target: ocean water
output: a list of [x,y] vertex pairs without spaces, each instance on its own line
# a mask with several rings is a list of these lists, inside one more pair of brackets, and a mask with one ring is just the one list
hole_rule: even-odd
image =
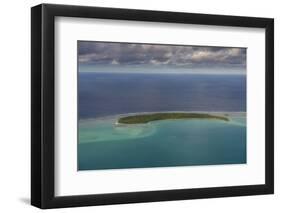
[[80,131],[78,155],[78,162],[79,170],[134,168],[160,167],[179,166],[233,164],[241,164],[246,163],[246,121],[245,117],[239,117],[228,122],[217,120],[202,120],[198,119],[186,120],[170,120],[154,121],[147,124],[122,126],[120,127],[114,125],[116,119],[106,119],[100,120],[90,119],[80,123],[79,130]]
[[[79,73],[79,126],[78,157],[78,170],[118,169],[181,166],[213,165],[230,164],[246,164],[246,113],[236,115],[230,112],[246,112],[246,76],[240,75],[221,75],[161,74],[120,74],[98,73]],[[230,121],[199,119],[188,119],[155,121],[144,124],[119,126],[114,124],[122,114],[145,112],[154,112],[158,111],[189,111],[222,112],[229,113]]]
[[143,112],[170,111],[246,111],[246,75],[230,75],[176,74],[135,74],[119,73],[115,74],[109,73],[91,73],[81,72],[79,75],[79,119],[85,119],[120,114]]

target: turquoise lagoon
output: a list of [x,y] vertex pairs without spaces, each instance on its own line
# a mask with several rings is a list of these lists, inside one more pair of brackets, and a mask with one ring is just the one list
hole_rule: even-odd
[[246,163],[246,113],[228,113],[229,121],[216,120],[210,119],[187,119],[169,120],[153,121],[146,124],[131,124],[125,125],[116,124],[120,115],[101,118],[89,119],[81,119],[79,122],[78,164],[78,170],[120,169],[131,168],[165,167],[180,166],[210,165],[233,164],[242,164]]

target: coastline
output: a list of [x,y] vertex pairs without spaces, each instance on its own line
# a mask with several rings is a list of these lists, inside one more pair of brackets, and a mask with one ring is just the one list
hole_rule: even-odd
[[245,117],[247,114],[247,112],[239,111],[230,111],[232,112],[224,111],[151,111],[147,112],[142,112],[124,113],[120,114],[112,115],[97,117],[82,119],[78,119],[78,123],[88,122],[95,121],[113,120],[118,121],[118,119],[123,118],[121,117],[131,116],[148,114],[161,113],[189,113],[208,114],[218,116],[224,115],[231,118],[240,117]]

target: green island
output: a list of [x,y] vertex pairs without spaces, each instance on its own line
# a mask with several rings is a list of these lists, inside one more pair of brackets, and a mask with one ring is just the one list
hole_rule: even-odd
[[213,115],[202,113],[179,113],[175,112],[173,113],[161,113],[145,114],[135,115],[123,117],[119,118],[118,123],[121,124],[142,124],[147,123],[153,121],[171,119],[216,119],[225,121],[229,121],[229,118],[228,118],[224,116]]

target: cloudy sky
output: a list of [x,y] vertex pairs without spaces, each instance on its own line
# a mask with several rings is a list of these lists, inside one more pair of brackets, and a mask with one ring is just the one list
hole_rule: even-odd
[[120,71],[124,70],[139,70],[141,69],[148,72],[152,70],[161,72],[161,70],[178,70],[179,72],[192,71],[197,72],[201,71],[208,72],[233,72],[246,73],[246,48],[214,47],[192,46],[163,45],[153,44],[120,43],[85,41],[78,41],[78,49],[79,71],[85,71],[116,70]]

